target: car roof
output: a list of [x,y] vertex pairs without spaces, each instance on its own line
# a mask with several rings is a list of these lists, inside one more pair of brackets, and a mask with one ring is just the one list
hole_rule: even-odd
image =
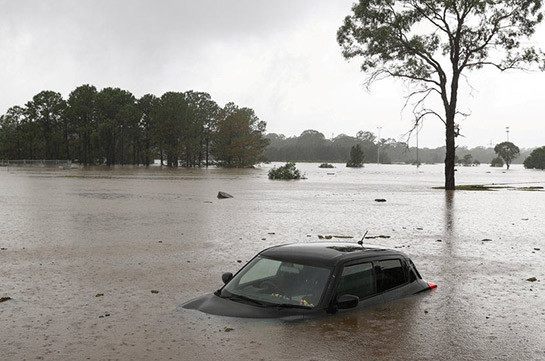
[[263,250],[260,255],[273,259],[311,265],[320,266],[332,267],[339,263],[358,259],[369,258],[377,256],[400,256],[408,258],[403,252],[378,246],[365,245],[359,245],[358,243],[336,242],[317,242],[313,243],[303,243],[289,244],[276,246]]

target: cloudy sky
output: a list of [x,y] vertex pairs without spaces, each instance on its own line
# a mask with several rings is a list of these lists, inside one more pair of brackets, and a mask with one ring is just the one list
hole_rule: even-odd
[[[336,32],[354,0],[168,0],[141,1],[133,0],[0,0],[0,114],[13,105],[22,105],[41,90],[55,90],[67,97],[70,91],[81,84],[93,84],[99,89],[109,86],[125,88],[138,96],[148,93],[159,95],[167,91],[199,90],[208,92],[221,106],[230,101],[253,108],[261,119],[267,121],[269,132],[297,135],[306,129],[317,129],[329,137],[342,133],[353,135],[359,130],[377,131],[382,126],[381,136],[399,139],[410,129],[410,117],[400,114],[406,89],[402,82],[389,80],[378,83],[369,90],[364,89],[365,74],[360,73],[357,61],[345,62],[336,40]],[[465,138],[459,137],[458,144],[468,146],[487,145],[506,139],[505,127],[510,126],[510,139],[522,147],[545,146],[545,74],[513,72],[508,74],[487,70],[468,74],[473,92],[462,98],[462,109],[471,111],[470,118],[459,121]],[[420,133],[420,146],[436,147],[444,144],[444,131],[440,122],[430,118]],[[541,27],[533,41],[545,49],[545,28]]]

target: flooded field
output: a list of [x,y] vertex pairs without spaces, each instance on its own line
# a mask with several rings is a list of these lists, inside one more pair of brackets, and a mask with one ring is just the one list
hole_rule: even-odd
[[[253,170],[176,170],[132,168],[75,170],[0,169],[0,297],[12,297],[0,305],[0,360],[170,360],[519,360],[545,360],[545,191],[510,189],[447,192],[431,188],[443,185],[442,166],[367,165],[364,169],[348,169],[338,164],[336,169],[319,169],[317,164],[298,164],[308,179],[296,182],[268,181],[267,174],[270,164]],[[245,320],[211,316],[179,307],[184,302],[221,287],[221,272],[237,270],[259,250],[280,243],[319,241],[318,235],[344,235],[359,240],[367,230],[369,236],[388,235],[388,239],[369,239],[366,243],[400,248],[411,256],[423,277],[438,284],[438,290],[374,308],[294,323],[271,320]],[[518,164],[508,171],[484,166],[458,169],[458,184],[507,184],[517,186],[545,186],[545,172],[525,170]],[[217,200],[217,191],[232,193],[233,199]],[[376,203],[374,198],[385,198],[386,203]]]

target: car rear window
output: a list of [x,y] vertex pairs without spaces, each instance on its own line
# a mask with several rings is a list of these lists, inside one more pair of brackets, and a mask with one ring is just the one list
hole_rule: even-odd
[[364,263],[345,267],[342,273],[341,279],[338,286],[338,297],[347,294],[357,296],[360,298],[364,298],[372,295],[376,293],[375,288],[375,280],[372,263]]
[[380,283],[381,287],[381,291],[386,291],[404,284],[408,281],[407,275],[400,259],[393,259],[391,260],[387,260],[379,261],[379,265],[381,269],[382,273]]
[[412,260],[409,260],[411,268],[410,277],[411,278],[410,281],[412,282],[417,279],[422,279],[421,275],[420,274],[417,269]]

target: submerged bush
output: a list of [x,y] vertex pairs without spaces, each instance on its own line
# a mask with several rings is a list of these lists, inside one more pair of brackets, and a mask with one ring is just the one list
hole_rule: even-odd
[[538,169],[545,170],[545,146],[536,149],[532,151],[532,153],[525,159],[524,163],[524,167],[530,169]]
[[333,168],[335,167],[331,164],[327,163],[323,163],[318,167],[321,168]]
[[295,180],[304,178],[293,162],[288,162],[283,166],[277,167],[279,168],[274,167],[269,170],[268,177],[269,179],[278,180]]
[[503,167],[504,163],[502,158],[498,156],[493,159],[492,159],[491,163],[491,167]]

